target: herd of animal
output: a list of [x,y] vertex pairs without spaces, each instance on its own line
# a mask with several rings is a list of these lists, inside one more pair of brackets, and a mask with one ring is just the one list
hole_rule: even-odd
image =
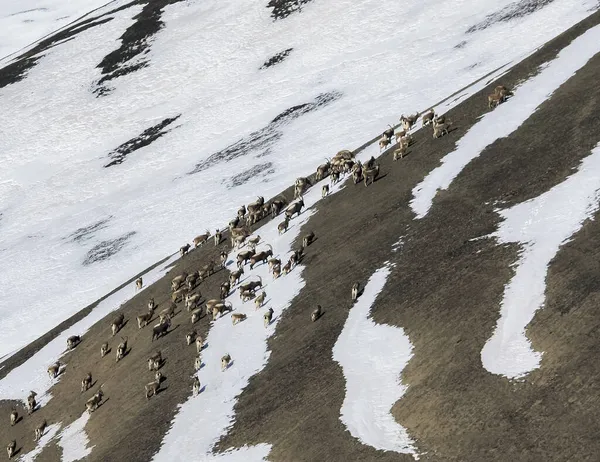
[[[242,302],[253,300],[257,310],[264,306],[266,297],[262,279],[240,283],[246,264],[252,270],[256,264],[267,264],[274,279],[287,274],[303,259],[305,250],[316,239],[313,231],[303,236],[301,246],[292,252],[283,268],[281,259],[274,257],[272,247],[264,243],[264,250],[256,250],[262,238],[251,234],[250,227],[268,216],[275,218],[283,212],[285,218],[277,226],[279,235],[287,232],[291,218],[300,215],[304,207],[303,194],[312,184],[308,177],[300,177],[294,183],[294,200],[290,205],[284,197],[278,197],[266,202],[262,196],[246,206],[242,205],[228,227],[232,250],[238,250],[236,257],[237,267],[220,286],[219,298],[204,300],[198,288],[199,284],[225,267],[229,253],[225,248],[220,255],[220,264],[212,261],[192,273],[183,272],[172,279],[170,303],[159,314],[159,323],[152,327],[151,343],[168,334],[172,319],[177,313],[178,303],[183,303],[189,314],[192,326],[204,316],[215,322],[227,313],[231,313],[232,324],[235,325],[247,319],[244,313],[235,313],[231,302],[226,300],[237,286]],[[366,187],[378,179],[379,167],[373,156],[363,165],[351,150],[343,150],[317,167],[315,181],[320,181],[329,176],[331,185],[338,183],[344,174],[351,174],[355,185],[362,181]],[[425,113],[399,117],[403,129],[397,132],[391,126],[384,131],[379,141],[380,150],[386,149],[394,138],[399,147],[394,151],[393,160],[402,159],[413,141],[410,132],[420,117],[423,126],[432,125],[434,139],[448,134],[451,123],[444,115],[439,116],[432,109]],[[160,350],[156,350],[147,359],[149,371],[154,372],[154,380],[144,386],[145,395],[148,400],[161,391],[161,383],[166,379],[160,370],[165,361]],[[197,356],[194,361],[194,370],[198,371],[202,366],[201,354],[205,347],[202,337],[195,328],[185,334],[186,346],[195,344]],[[514,94],[503,85],[498,85],[488,97],[488,108],[493,109]],[[224,242],[223,231],[217,229],[213,236],[207,231],[193,239],[194,248],[201,247],[213,238],[215,247]],[[154,318],[157,305],[153,297],[147,301],[147,311],[136,317],[138,329],[146,327]],[[92,414],[101,404],[104,396],[101,384],[98,389],[85,403],[86,410]],[[123,360],[128,352],[128,337],[121,337],[121,342],[116,346],[115,362]],[[111,333],[114,338],[125,325],[125,316],[121,312],[111,321]],[[64,370],[64,364],[58,361],[47,368],[48,375],[53,379],[59,376]],[[31,415],[38,407],[35,391],[31,391],[26,402],[27,414]],[[92,386],[92,375],[90,371],[81,381],[81,393],[87,392]],[[34,441],[40,439],[48,425],[45,419],[35,427]],[[79,335],[72,335],[67,340],[67,349],[72,350],[83,340]],[[195,373],[192,379],[192,395],[200,394],[201,385],[198,377]],[[231,356],[226,352],[221,358],[221,371],[227,370],[232,362]],[[265,328],[272,323],[274,308],[268,308],[263,315]],[[16,454],[17,440],[11,440],[7,446],[8,457],[12,458]],[[317,321],[323,313],[321,304],[309,314],[312,322]],[[351,299],[354,303],[359,297],[359,282],[351,286]],[[12,427],[20,421],[18,412],[14,407],[9,418]],[[101,344],[100,355],[103,359],[110,351],[109,342]],[[178,250],[182,258],[190,251],[191,246],[188,242]],[[143,278],[139,277],[135,282],[136,290],[143,289]],[[326,184],[322,186],[322,197],[328,196],[330,186]]]

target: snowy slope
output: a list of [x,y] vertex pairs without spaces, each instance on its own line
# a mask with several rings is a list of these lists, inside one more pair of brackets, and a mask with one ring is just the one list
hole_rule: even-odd
[[[265,4],[248,0],[177,2],[164,8],[162,29],[147,41],[146,53],[122,64],[140,69],[100,84],[102,59],[121,46],[120,38],[144,5],[135,5],[108,16],[114,19],[86,30],[49,50],[23,80],[0,89],[0,123],[8,135],[1,138],[0,151],[0,283],[0,315],[5,333],[0,349],[0,357],[15,351],[48,329],[205,230],[225,225],[238,205],[259,193],[269,198],[339,149],[356,147],[398,119],[399,114],[426,108],[486,73],[528,53],[585,16],[595,3],[558,0],[520,16],[512,3],[464,1],[459,3],[375,1],[308,2],[300,12],[274,22]],[[163,134],[150,144],[131,151],[137,137],[152,138],[152,133]],[[261,69],[270,58],[291,48],[281,63]],[[47,320],[26,329],[35,313]],[[117,1],[95,13],[102,14],[127,2]]]

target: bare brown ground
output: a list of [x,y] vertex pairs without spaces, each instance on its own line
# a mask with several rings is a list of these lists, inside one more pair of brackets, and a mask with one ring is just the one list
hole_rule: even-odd
[[[432,140],[430,129],[420,130],[407,158],[393,163],[389,151],[381,157],[382,177],[371,186],[352,185],[320,202],[304,230],[314,230],[318,238],[308,249],[303,263],[306,286],[283,316],[268,346],[272,352],[265,370],[253,377],[236,404],[236,422],[219,444],[219,449],[262,443],[272,443],[271,461],[411,461],[409,456],[379,451],[364,445],[350,435],[339,419],[345,384],[341,368],[332,360],[332,349],[344,325],[350,304],[350,285],[356,280],[364,282],[388,260],[396,264],[373,309],[374,321],[404,328],[414,346],[414,356],[401,376],[409,390],[391,411],[416,441],[425,461],[539,461],[596,460],[600,454],[598,384],[599,318],[597,314],[600,229],[597,220],[587,222],[550,264],[546,305],[531,322],[528,333],[536,350],[544,352],[542,367],[518,384],[484,371],[479,355],[499,316],[499,303],[517,257],[518,246],[499,246],[491,239],[472,240],[498,228],[497,201],[505,208],[541,194],[565,179],[600,139],[600,90],[597,84],[600,56],[596,56],[512,135],[491,145],[458,176],[449,189],[438,194],[428,216],[416,221],[408,205],[412,189],[432,170],[486,109],[486,97],[495,82],[448,113],[456,128],[440,140]],[[195,348],[185,346],[184,337],[191,326],[187,312],[177,314],[170,334],[151,344],[151,326],[138,330],[134,317],[145,311],[146,300],[153,295],[163,309],[169,293],[170,279],[184,270],[197,269],[222,250],[210,244],[180,260],[170,274],[121,307],[128,323],[119,335],[128,336],[131,352],[115,365],[116,340],[110,338],[110,315],[85,333],[82,344],[64,358],[68,368],[52,392],[50,403],[12,428],[0,418],[0,432],[7,440],[16,438],[23,454],[33,449],[33,427],[44,418],[67,425],[80,416],[90,392],[79,395],[80,379],[91,369],[97,386],[104,382],[107,401],[92,415],[86,429],[94,448],[87,461],[147,461],[156,452],[178,405],[190,396]],[[500,82],[511,86],[527,78],[578,35],[600,22],[597,12],[515,67]],[[165,390],[147,403],[143,386],[153,379],[145,360],[157,348],[165,354]],[[199,286],[206,298],[216,298],[225,275],[222,271]],[[42,462],[58,460],[60,449],[53,442],[37,459]],[[324,316],[316,323],[309,322],[310,313],[317,303],[324,307]],[[113,352],[100,361],[99,346],[109,338]],[[13,403],[0,401],[0,415],[7,416]],[[204,318],[196,325],[204,336],[209,323]],[[404,243],[396,253],[391,248],[402,236]],[[26,349],[10,361],[32,353]]]

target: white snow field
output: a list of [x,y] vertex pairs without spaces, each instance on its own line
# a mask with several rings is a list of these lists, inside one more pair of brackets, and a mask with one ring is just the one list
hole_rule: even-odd
[[[196,460],[259,461],[264,459],[270,451],[270,445],[266,444],[227,451],[218,455],[211,454],[213,447],[234,422],[234,407],[238,397],[246,386],[250,378],[266,366],[270,353],[267,349],[267,340],[273,334],[281,316],[306,284],[301,276],[304,266],[300,263],[288,274],[273,280],[267,264],[260,263],[252,269],[246,264],[241,283],[253,280],[262,280],[266,298],[264,305],[257,310],[253,301],[241,302],[237,286],[227,298],[233,307],[232,313],[244,313],[248,318],[234,326],[231,321],[231,314],[226,314],[212,322],[205,342],[206,346],[201,355],[203,366],[197,374],[201,384],[201,393],[182,405],[163,441],[160,451],[152,459],[156,462],[170,462]],[[272,249],[274,258],[279,258],[284,266],[293,251],[292,244],[298,235],[302,226],[315,212],[313,206],[321,199],[321,186],[330,182],[327,178],[312,186],[303,196],[305,207],[300,215],[292,218],[287,232],[279,235],[277,227],[283,219],[283,214],[255,231],[254,235],[262,237],[256,251]],[[234,250],[229,254],[226,266],[232,272],[237,268],[236,255],[246,247]],[[221,371],[221,357],[228,353],[232,359],[232,365],[225,371]],[[272,322],[265,328],[263,315],[270,307],[274,310]],[[330,186],[330,195],[337,193],[348,183],[341,182]],[[308,323],[311,312],[317,307],[306,307],[306,319]],[[362,161],[368,159],[366,151],[356,158]]]
[[512,378],[520,378],[539,367],[542,353],[534,351],[525,333],[526,328],[537,310],[543,308],[545,299],[546,279],[549,264],[556,255],[562,245],[566,243],[599,208],[600,192],[600,144],[581,163],[577,171],[555,187],[535,198],[498,212],[504,219],[497,232],[491,235],[500,243],[520,243],[522,247],[514,275],[505,288],[500,314],[495,331],[482,350],[481,357],[484,368],[490,372]]
[[40,39],[78,19],[89,12],[111,2],[107,0],[78,0],[74,1],[62,0],[1,0],[0,5],[0,65],[4,64],[7,58]]
[[418,218],[422,218],[429,212],[434,198],[438,190],[447,189],[451,183],[470,162],[479,156],[484,149],[498,139],[508,136],[519,128],[555,90],[568,80],[596,54],[600,51],[600,26],[596,26],[575,39],[570,45],[561,50],[556,58],[545,66],[541,72],[515,89],[513,97],[482,117],[457,143],[457,149],[442,158],[442,164],[427,175],[425,179],[413,189],[413,198],[410,203],[412,209]]
[[[504,20],[468,34],[467,30],[498,10],[519,9],[508,0],[453,3],[385,0],[310,2],[300,12],[274,23],[264,0],[191,0],[164,7],[162,28],[150,41],[146,67],[108,82],[112,91],[100,98],[93,93],[101,71],[96,67],[106,55],[120,47],[119,39],[141,7],[135,6],[115,14],[114,20],[92,28],[48,50],[25,79],[0,89],[0,123],[6,135],[0,138],[0,279],[1,357],[16,351],[60,322],[205,230],[224,226],[241,203],[247,203],[257,195],[272,196],[340,149],[357,147],[399,119],[399,115],[426,108],[487,73],[526,54],[586,16],[596,1],[557,0],[528,15]],[[263,136],[263,146],[247,145],[226,161],[209,156],[266,127],[277,116],[295,105],[326,101],[319,108],[286,119]],[[122,164],[105,168],[110,152],[165,119],[181,114],[164,136],[127,156]],[[258,70],[271,56],[293,47],[286,60],[272,67]],[[59,4],[73,9],[98,6],[90,1]],[[205,160],[213,160],[206,169],[188,175]],[[118,0],[102,9],[103,13],[126,2]]]
[[363,443],[380,450],[411,454],[417,461],[419,457],[413,442],[405,428],[398,424],[391,413],[392,407],[403,395],[408,387],[401,383],[400,374],[412,356],[412,344],[402,328],[386,325],[378,325],[370,317],[370,311],[378,295],[384,287],[391,270],[389,263],[375,272],[364,287],[364,291],[351,309],[343,329],[333,348],[333,359],[341,365],[346,382],[346,395],[342,405],[340,418],[352,435]]

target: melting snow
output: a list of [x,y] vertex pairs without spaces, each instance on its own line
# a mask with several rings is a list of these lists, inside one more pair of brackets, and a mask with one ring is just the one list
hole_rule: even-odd
[[497,232],[492,235],[501,243],[521,243],[522,247],[514,276],[505,288],[500,315],[495,331],[482,350],[481,357],[484,368],[490,372],[512,378],[519,378],[539,367],[542,353],[534,351],[525,333],[526,327],[533,318],[536,311],[544,306],[548,266],[563,244],[569,240],[598,209],[600,185],[600,146],[598,146],[582,162],[577,172],[542,195],[499,212],[504,219]]
[[346,381],[346,395],[342,405],[340,418],[352,435],[363,443],[380,450],[411,454],[417,460],[418,455],[414,445],[405,428],[398,424],[391,413],[391,408],[405,393],[407,386],[401,383],[400,374],[412,356],[412,344],[402,328],[376,324],[370,317],[370,311],[378,295],[384,287],[391,270],[390,265],[386,264],[372,275],[365,287],[362,294],[351,309],[343,329],[333,349],[333,359],[341,365]]
[[62,462],[74,462],[82,459],[91,453],[93,447],[88,447],[89,443],[89,439],[85,431],[85,427],[91,415],[86,411],[76,420],[60,432],[58,444],[62,449]]

